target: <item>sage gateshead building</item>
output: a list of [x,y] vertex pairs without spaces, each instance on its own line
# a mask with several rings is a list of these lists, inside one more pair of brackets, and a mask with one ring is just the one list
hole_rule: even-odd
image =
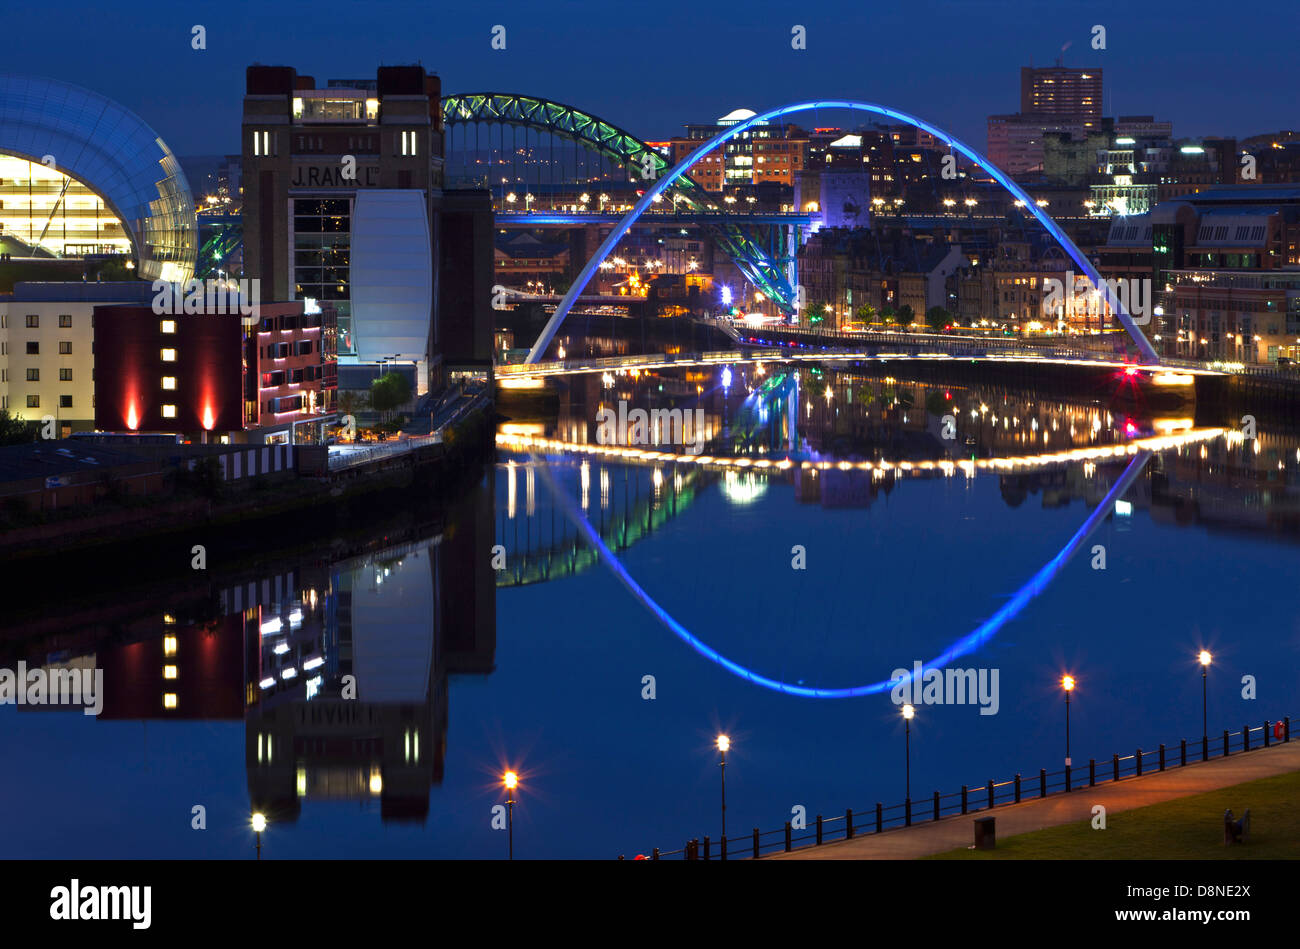
[[191,190],[177,160],[158,134],[130,110],[92,91],[55,80],[0,74],[0,251],[10,262],[122,256],[141,279],[185,282],[194,276],[198,245],[198,226]]

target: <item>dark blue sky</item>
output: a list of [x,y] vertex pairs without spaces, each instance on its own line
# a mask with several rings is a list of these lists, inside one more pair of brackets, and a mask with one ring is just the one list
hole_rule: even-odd
[[[1019,66],[1051,63],[1066,43],[1065,64],[1105,69],[1105,114],[1150,114],[1173,121],[1176,135],[1247,135],[1300,125],[1287,64],[1300,16],[1290,1],[1252,7],[1249,16],[1208,0],[1162,0],[1137,5],[1128,0],[911,0],[896,4],[867,2],[599,3],[582,0],[478,0],[456,4],[397,0],[284,2],[138,0],[119,6],[73,1],[57,8],[18,5],[5,12],[5,35],[35,39],[9,44],[3,71],[49,76],[96,89],[140,113],[180,155],[237,152],[244,67],[253,62],[292,65],[317,79],[372,76],[377,65],[419,62],[442,76],[444,92],[485,91],[527,92],[574,104],[648,139],[668,137],[688,121],[709,121],[738,106],[760,109],[808,97],[854,96],[914,112],[982,148],[987,114],[1017,111]],[[1107,50],[1089,48],[1092,25],[1107,26]],[[207,27],[207,51],[191,50],[192,25]],[[498,23],[507,28],[505,51],[490,49],[491,29]],[[807,27],[807,50],[791,50],[791,26]]]

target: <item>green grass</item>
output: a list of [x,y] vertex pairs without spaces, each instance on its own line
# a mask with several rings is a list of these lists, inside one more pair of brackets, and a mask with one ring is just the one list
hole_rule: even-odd
[[[934,855],[925,859],[1286,859],[1300,859],[1300,772],[1294,772],[1106,816],[1106,830],[1093,830],[1089,820],[998,839],[995,850],[959,849]],[[1245,845],[1228,847],[1223,844],[1223,812],[1230,808],[1238,819],[1248,806],[1251,811],[1250,838]]]

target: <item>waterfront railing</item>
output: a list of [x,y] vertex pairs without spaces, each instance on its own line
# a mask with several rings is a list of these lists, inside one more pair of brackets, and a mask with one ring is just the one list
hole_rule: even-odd
[[1011,779],[967,785],[945,795],[936,790],[930,797],[913,799],[887,806],[878,802],[873,806],[827,817],[818,813],[809,827],[797,828],[788,820],[782,828],[765,831],[756,828],[741,837],[691,838],[681,849],[665,851],[655,847],[646,858],[655,860],[676,857],[693,860],[758,858],[766,854],[785,852],[962,815],[976,813],[1037,798],[1064,794],[1244,752],[1261,749],[1290,741],[1290,716],[1277,721],[1265,720],[1262,726],[1243,725],[1240,731],[1223,730],[1223,735],[1135,749],[1131,754],[1114,754],[1108,759],[1089,759],[1086,767],[1065,766],[1062,770],[1025,775],[1018,773]]

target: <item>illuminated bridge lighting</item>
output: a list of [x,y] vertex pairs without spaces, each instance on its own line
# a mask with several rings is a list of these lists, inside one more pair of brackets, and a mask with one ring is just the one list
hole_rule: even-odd
[[871,113],[905,123],[928,133],[985,171],[1015,198],[1020,200],[1093,285],[1132,339],[1145,362],[1160,364],[1160,358],[1150,342],[1136,326],[1122,300],[1105,282],[1089,258],[1023,188],[974,149],[932,124],[906,113],[876,104],[853,100],[829,99],[805,101],[782,106],[748,118],[700,144],[675,165],[657,178],[635,205],[611,231],[579,273],[528,354],[527,363],[538,362],[576,301],[599,267],[645,211],[662,198],[662,194],[703,157],[724,146],[727,141],[744,133],[750,128],[794,113],[824,109],[840,109]]
[[496,435],[496,444],[504,450],[522,452],[569,453],[600,456],[628,463],[658,464],[675,462],[709,468],[739,470],[751,469],[785,471],[797,465],[804,470],[857,470],[887,473],[951,473],[957,467],[972,478],[977,470],[1002,471],[1122,458],[1144,451],[1156,452],[1208,441],[1231,434],[1223,428],[1185,428],[1164,434],[1129,440],[1122,444],[1087,447],[1038,454],[955,461],[949,460],[904,461],[896,463],[877,461],[797,461],[790,459],[757,459],[741,456],[730,456],[679,454],[627,447],[574,442],[501,432]]
[[[760,348],[744,352],[735,350],[704,353],[697,358],[683,358],[662,354],[621,357],[600,357],[582,361],[550,361],[496,366],[494,370],[501,388],[525,388],[522,380],[548,376],[580,375],[595,372],[600,373],[697,367],[719,363],[758,363],[762,360],[785,362],[876,362],[905,360],[944,359],[1000,363],[1032,363],[1036,365],[1065,365],[1124,370],[1134,367],[1119,360],[1080,356],[1055,356],[1044,353],[1009,352],[987,352],[989,346],[985,345],[986,354],[981,356],[964,355],[960,353],[937,353],[883,352],[866,349],[795,351]],[[1188,368],[1177,373],[1161,372],[1159,366],[1142,365],[1135,367],[1142,373],[1156,373],[1152,380],[1157,385],[1190,385],[1195,375],[1219,376],[1226,374],[1220,369]]]

